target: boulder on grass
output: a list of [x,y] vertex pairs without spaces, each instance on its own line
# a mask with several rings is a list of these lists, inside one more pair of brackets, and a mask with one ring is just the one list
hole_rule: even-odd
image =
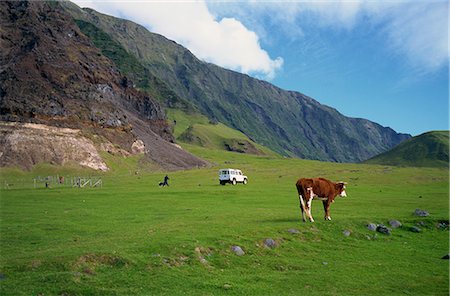
[[367,228],[371,231],[376,231],[377,227],[377,225],[373,223],[369,223],[367,226]]
[[266,238],[264,241],[264,246],[268,248],[272,249],[276,247],[277,247],[277,245],[276,241],[271,238]]
[[245,253],[240,246],[232,246],[231,249],[237,256],[243,256]]
[[377,226],[376,231],[384,234],[389,235],[391,234],[391,229],[387,227],[384,225],[381,224]]
[[419,209],[416,209],[413,214],[420,217],[425,217],[429,216],[429,213],[427,211]]
[[389,223],[392,228],[397,228],[402,226],[402,223],[397,220],[390,220]]

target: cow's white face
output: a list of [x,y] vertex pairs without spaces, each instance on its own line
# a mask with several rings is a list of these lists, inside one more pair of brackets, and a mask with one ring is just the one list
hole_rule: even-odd
[[344,184],[341,192],[340,195],[340,197],[347,197],[347,195],[345,190],[346,188]]
[[315,196],[316,196],[312,189],[312,187],[308,187],[307,189],[306,187],[306,192],[307,198],[308,196],[311,201]]

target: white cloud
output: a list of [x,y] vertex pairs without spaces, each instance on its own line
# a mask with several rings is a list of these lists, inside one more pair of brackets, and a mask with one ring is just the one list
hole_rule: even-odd
[[385,47],[396,55],[405,57],[410,67],[415,69],[415,71],[424,73],[436,71],[448,64],[449,57],[448,52],[448,2],[444,0],[436,1],[382,1],[378,2],[368,1],[344,1],[326,2],[320,6],[312,5],[307,6],[317,13],[322,23],[332,26],[344,27],[348,29],[357,28],[359,17],[363,20],[371,22],[380,27],[382,33],[385,37]]
[[329,26],[340,27],[350,29],[355,25],[358,15],[361,13],[362,3],[360,0],[355,0],[351,1],[326,1],[306,2],[302,2],[298,4],[301,8],[301,11],[312,13],[315,18],[319,21],[318,25],[325,26]]
[[[271,39],[270,32],[265,32],[264,25],[268,27],[276,25],[283,34],[293,40],[304,42],[309,39],[308,29],[312,27],[335,30],[359,30],[362,24],[369,24],[376,28],[377,34],[381,34],[381,40],[380,47],[388,53],[402,60],[417,73],[425,73],[437,71],[449,64],[448,49],[449,2],[445,0],[419,1],[410,0],[392,1],[337,0],[319,1],[300,1],[263,2],[253,1],[233,3],[214,2],[209,4],[219,16],[222,9],[226,10],[226,15],[235,15],[241,17],[257,19],[263,24],[256,25],[256,21],[245,21],[257,29],[261,36]],[[270,43],[269,39],[264,41]]]
[[424,3],[406,4],[393,8],[384,28],[388,41],[388,47],[398,54],[403,55],[407,58],[410,65],[414,68],[418,68],[423,72],[432,72],[438,70],[448,64],[448,6],[447,2],[426,2]]
[[[419,1],[366,1],[360,0],[265,2],[251,1],[245,2],[210,2],[208,7],[204,0],[174,1],[152,1],[148,0],[132,1],[109,0],[105,1],[83,0],[74,0],[81,6],[88,6],[105,13],[132,20],[185,46],[201,59],[231,69],[261,77],[271,79],[282,66],[284,61],[281,57],[273,58],[261,47],[260,36],[264,37],[266,42],[270,43],[272,31],[264,26],[269,22],[271,26],[282,28],[278,30],[293,40],[308,40],[308,33],[305,24],[338,30],[357,30],[362,22],[368,22],[376,26],[384,41],[379,46],[403,60],[417,73],[434,72],[448,65],[448,15],[449,5],[447,0]],[[246,24],[252,26],[251,31],[236,18],[245,19]],[[214,15],[228,15],[225,19]]]
[[147,27],[152,31],[163,35],[183,45],[199,58],[217,65],[244,73],[251,74],[270,80],[274,77],[277,70],[281,69],[284,60],[280,57],[272,59],[266,51],[261,48],[258,35],[244,26],[241,22],[233,18],[223,18],[217,21],[209,11],[205,1],[178,2],[174,1],[113,1],[109,2],[77,0],[73,1],[82,7],[90,7],[98,11],[131,20]]

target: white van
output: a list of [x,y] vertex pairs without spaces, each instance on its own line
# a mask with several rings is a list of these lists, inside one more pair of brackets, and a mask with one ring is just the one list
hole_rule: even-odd
[[232,169],[228,168],[226,169],[220,169],[219,172],[219,181],[221,185],[225,185],[226,183],[230,183],[234,185],[238,183],[248,184],[248,180],[247,176],[243,175],[242,171],[237,169]]

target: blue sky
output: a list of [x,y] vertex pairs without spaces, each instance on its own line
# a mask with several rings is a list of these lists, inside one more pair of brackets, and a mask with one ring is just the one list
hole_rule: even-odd
[[105,1],[78,0],[73,1],[82,7],[89,6],[101,12],[132,20],[187,47],[200,59],[268,81],[284,89],[298,91],[336,109],[347,116],[365,118],[390,127],[397,131],[417,135],[426,131],[449,129],[449,80],[448,27],[449,3],[445,1],[348,1],[290,2],[226,1],[215,2],[195,1]]

